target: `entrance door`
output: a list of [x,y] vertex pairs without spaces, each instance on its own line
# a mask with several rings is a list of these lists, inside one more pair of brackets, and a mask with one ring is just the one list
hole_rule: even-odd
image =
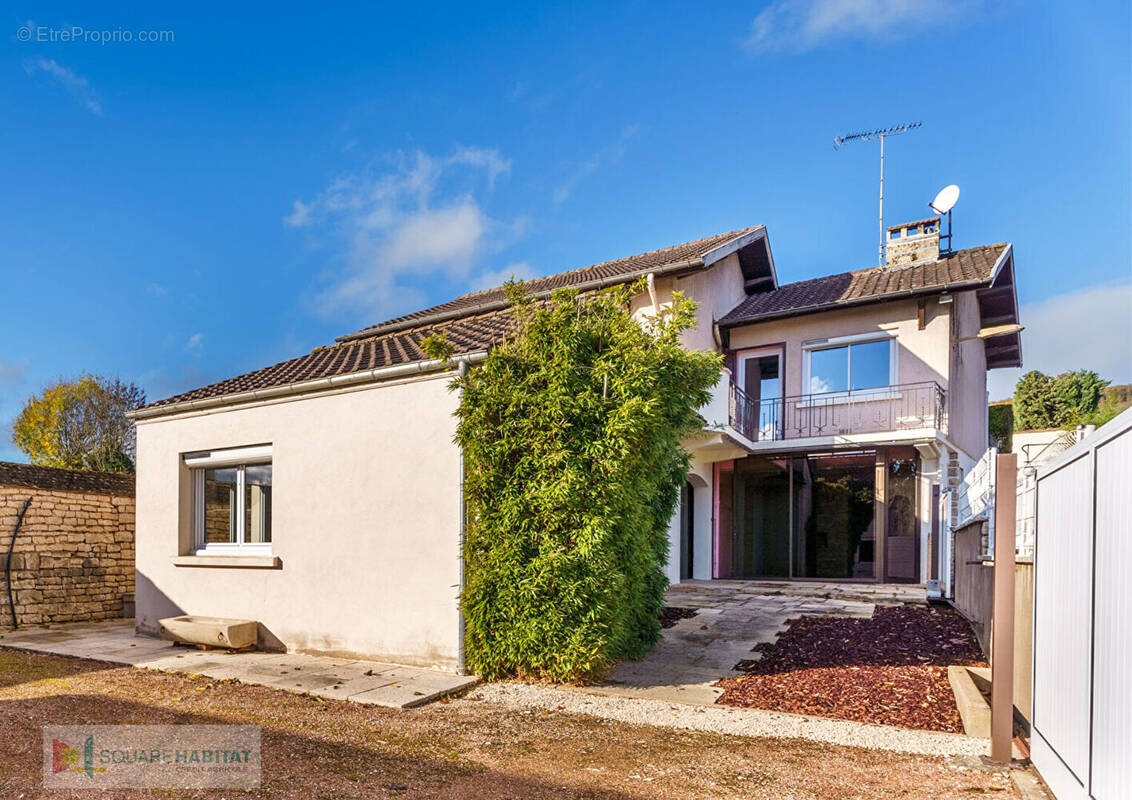
[[693,576],[694,538],[694,489],[690,483],[685,483],[681,493],[680,504],[681,511],[680,526],[680,580],[690,580]]
[[774,347],[743,351],[738,356],[739,378],[741,386],[751,404],[753,440],[774,440],[782,438],[782,348]]

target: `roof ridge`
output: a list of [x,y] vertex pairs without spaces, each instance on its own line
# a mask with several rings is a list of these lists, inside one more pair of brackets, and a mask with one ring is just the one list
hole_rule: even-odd
[[[582,277],[588,271],[599,272],[602,268],[622,262],[630,262],[655,256],[683,248],[693,248],[713,240],[719,240],[719,246],[739,237],[765,227],[762,223],[733,230],[714,234],[637,253],[536,277],[521,281],[524,284],[555,281],[571,275]],[[338,338],[358,337],[367,331],[380,329],[409,321],[416,317],[425,317],[432,313],[442,313],[442,309],[480,297],[484,297],[501,291],[505,285],[499,285],[461,294],[439,303],[385,320],[362,328]],[[657,265],[658,267],[677,262],[667,261]]]
[[947,261],[957,257],[962,253],[991,248],[1005,247],[1008,243],[1004,241],[956,250],[932,260],[923,260],[897,265],[879,265],[809,278],[780,285],[775,291],[781,290],[817,281],[823,281],[847,275],[861,275],[872,272],[883,273],[900,271],[896,269],[888,269],[889,266],[901,268],[916,266],[923,266]]
[[[727,237],[728,241],[743,235],[763,226],[755,225],[744,228],[701,237],[697,239],[676,243],[663,247],[618,258],[609,259],[582,267],[562,271],[531,279],[531,281],[546,280],[574,273],[598,268],[618,262],[657,254],[683,247],[688,247],[703,243],[709,240]],[[490,289],[480,290],[482,292],[495,291],[503,287],[494,287]]]

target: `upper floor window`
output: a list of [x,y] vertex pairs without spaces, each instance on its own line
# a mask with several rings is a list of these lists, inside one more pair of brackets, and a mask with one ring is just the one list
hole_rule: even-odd
[[270,554],[272,534],[272,469],[270,445],[187,454],[184,458],[192,477],[192,515],[195,553],[199,555]]
[[895,383],[896,368],[895,353],[895,340],[887,335],[879,337],[868,335],[864,337],[846,337],[803,344],[806,392],[811,394],[848,392],[889,387]]

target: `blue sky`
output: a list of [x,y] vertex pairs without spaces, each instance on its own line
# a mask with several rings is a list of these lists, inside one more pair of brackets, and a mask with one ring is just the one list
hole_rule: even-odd
[[[768,225],[781,281],[871,266],[876,256],[876,144],[832,148],[835,134],[922,119],[923,128],[889,142],[886,219],[919,219],[938,188],[954,181],[964,192],[954,213],[957,246],[1014,241],[1028,367],[1054,371],[1083,365],[1121,382],[1132,381],[1132,238],[1129,19],[1128,2],[983,3],[976,0],[780,0],[773,2],[678,4],[654,2],[324,8],[315,19],[295,9],[174,8],[152,3],[97,10],[87,4],[9,4],[0,29],[0,102],[4,110],[0,205],[0,423],[6,427],[26,397],[54,378],[89,371],[138,381],[153,399],[298,355],[337,335],[507,277],[545,274],[756,223]],[[75,25],[87,31],[171,31],[172,42],[58,40]],[[1012,375],[995,375],[992,392],[1008,394]],[[1,436],[0,460],[20,456]]]

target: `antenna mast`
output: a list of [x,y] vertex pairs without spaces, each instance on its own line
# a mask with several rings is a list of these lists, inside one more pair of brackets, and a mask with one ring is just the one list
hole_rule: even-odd
[[920,127],[922,123],[917,122],[888,128],[855,133],[844,136],[837,136],[834,140],[835,149],[840,149],[843,144],[853,141],[866,141],[880,139],[880,178],[879,201],[879,229],[878,266],[883,266],[885,252],[884,203],[884,173],[885,137],[899,135]]

